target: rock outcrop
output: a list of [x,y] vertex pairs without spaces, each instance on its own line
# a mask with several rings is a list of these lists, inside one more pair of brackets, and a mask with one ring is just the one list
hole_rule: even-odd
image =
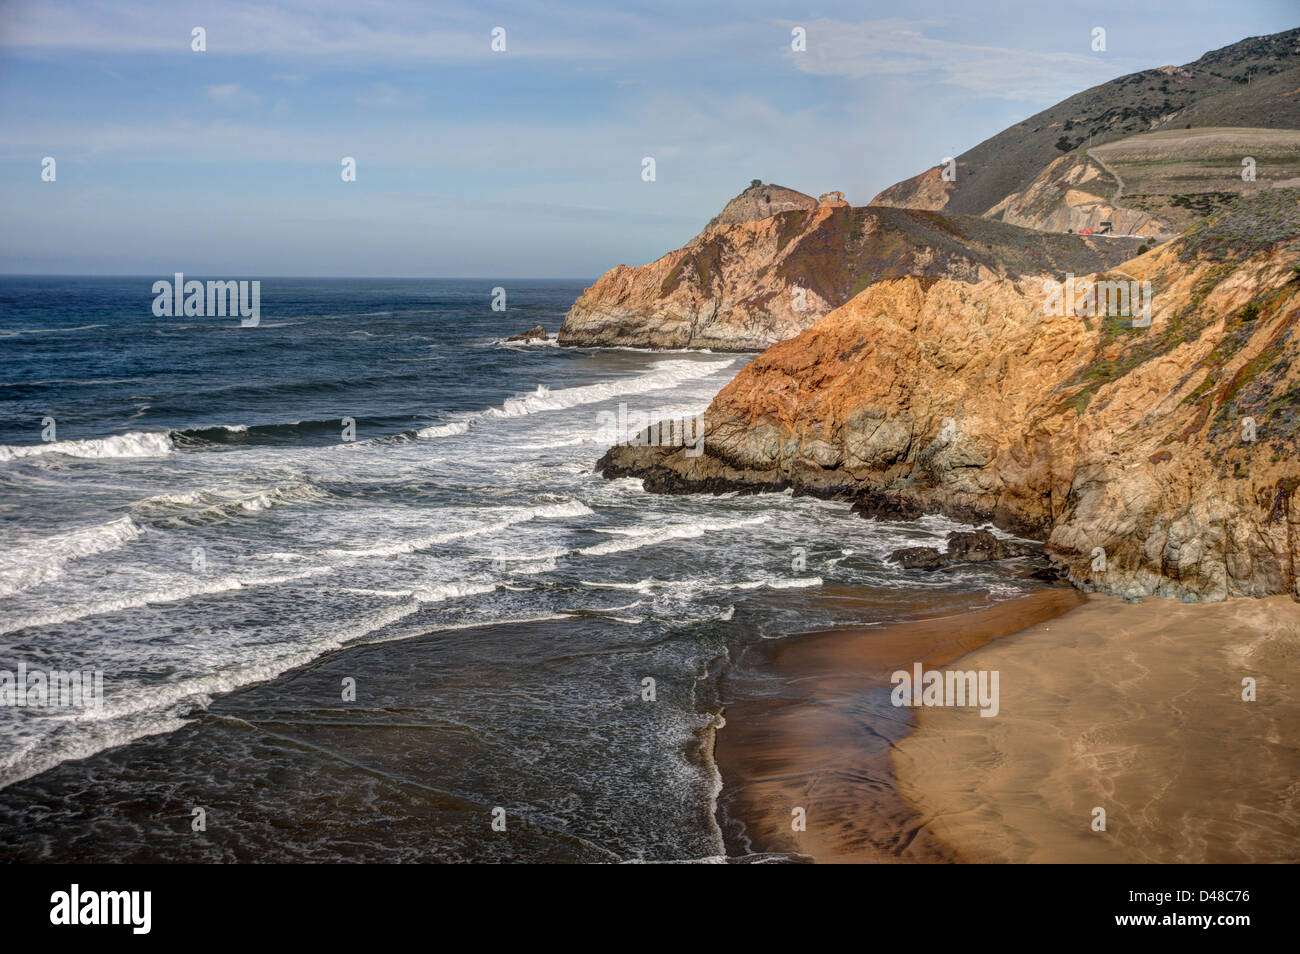
[[991,276],[979,281],[908,277],[879,280],[793,339],[776,344],[745,367],[705,412],[704,454],[689,459],[677,448],[613,447],[597,466],[607,476],[640,476],[650,491],[681,492],[779,489],[854,500],[863,515],[898,519],[934,511],[1046,541],[1048,552],[1076,584],[1130,597],[1153,594],[1190,600],[1295,593],[1300,563],[1300,368],[1296,325],[1300,319],[1300,192],[1279,189],[1241,198],[1231,210],[1093,280],[1150,282],[1151,322],[1147,328],[1111,304],[1090,315],[1086,295],[1069,315],[1039,279]]
[[905,547],[894,551],[887,557],[888,561],[897,563],[904,569],[918,569],[930,571],[946,568],[949,564],[948,558],[935,547]]
[[518,341],[525,342],[535,340],[544,340],[546,337],[544,326],[538,325],[526,331],[510,336],[505,340],[509,342]]
[[[617,266],[584,291],[569,311],[557,338],[561,346],[624,346],[667,349],[695,348],[719,351],[755,351],[794,336],[874,282],[910,275],[975,282],[1004,277],[1071,272],[1082,274],[1118,263],[1134,253],[1139,240],[1046,235],[979,218],[882,207],[852,207],[835,191],[816,199],[774,186],[752,186],[731,202],[717,219],[688,245],[642,267]],[[797,208],[764,215],[765,210],[792,205]]]
[[751,185],[727,203],[719,214],[709,221],[703,230],[690,244],[701,242],[706,234],[717,227],[761,220],[783,212],[798,211],[808,212],[817,208],[818,200],[797,191],[773,184],[764,184],[758,179],[751,181]]
[[1145,212],[1112,204],[1112,198],[1119,190],[1119,184],[1097,161],[1086,155],[1072,154],[1055,159],[1024,191],[1013,193],[985,213],[988,217],[1028,228],[1057,232],[1104,231],[1117,235],[1155,236],[1169,231],[1168,225]]
[[1037,555],[1041,552],[1037,547],[1015,541],[1000,538],[987,529],[972,531],[954,531],[948,535],[946,552],[942,553],[935,547],[911,547],[895,550],[886,559],[890,562],[896,562],[905,569],[937,570],[961,563],[975,563]]

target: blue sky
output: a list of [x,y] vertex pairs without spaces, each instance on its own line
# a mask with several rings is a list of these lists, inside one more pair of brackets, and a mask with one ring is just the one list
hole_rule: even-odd
[[[1134,70],[1193,60],[1207,50],[1300,25],[1293,0],[1154,3],[933,2],[895,3],[410,3],[379,0],[196,4],[156,2],[65,3],[0,0],[0,272],[168,275],[175,271],[238,278],[284,275],[527,277],[594,277],[618,263],[641,264],[681,245],[753,177],[814,194],[840,188],[854,204],[1077,91]],[[342,157],[356,157],[357,182],[340,180]],[[44,156],[57,159],[57,181],[40,180]],[[807,30],[807,52],[790,49],[795,25]],[[206,30],[206,52],[191,50],[192,28]],[[506,51],[491,51],[491,30],[505,28]],[[641,180],[645,156],[656,158],[656,182]],[[1106,29],[1106,52],[1090,49],[1096,26]]]

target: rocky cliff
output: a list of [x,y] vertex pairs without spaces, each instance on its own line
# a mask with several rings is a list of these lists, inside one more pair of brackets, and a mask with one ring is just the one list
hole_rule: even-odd
[[765,184],[758,180],[752,180],[750,186],[726,204],[721,212],[707,223],[704,229],[690,244],[701,242],[706,234],[717,227],[761,220],[785,212],[796,211],[809,212],[817,208],[818,200],[797,191],[773,184]]
[[883,207],[852,207],[836,192],[814,199],[784,188],[759,184],[744,191],[690,244],[642,267],[619,266],[606,273],[573,304],[557,337],[562,346],[627,346],[653,348],[703,348],[732,351],[758,350],[797,334],[871,284],[905,275],[940,277],[965,282],[1070,271],[1082,274],[1117,263],[1134,254],[1138,240],[1043,234],[980,218]]
[[[1300,191],[1278,190],[1239,198],[1229,211],[1093,280],[1114,281],[1107,296],[1089,295],[1081,284],[1070,297],[1036,278],[988,276],[970,282],[931,277],[882,278],[791,340],[775,345],[748,365],[715,399],[705,415],[704,455],[691,458],[672,448],[618,446],[597,465],[606,476],[641,475],[648,490],[674,492],[779,489],[852,499],[864,515],[898,519],[935,511],[1037,537],[1078,585],[1132,597],[1153,594],[1194,600],[1295,592],[1300,563],[1300,366],[1295,363],[1300,312]],[[1122,307],[1115,288],[1141,289],[1150,282],[1150,325],[1135,324],[1136,300]]]
[[1013,193],[988,211],[986,216],[1024,227],[1056,232],[1078,232],[1084,230],[1108,230],[1114,234],[1152,236],[1168,231],[1168,224],[1144,212],[1111,203],[1120,190],[1117,180],[1090,156],[1073,154],[1055,159],[1024,191]]

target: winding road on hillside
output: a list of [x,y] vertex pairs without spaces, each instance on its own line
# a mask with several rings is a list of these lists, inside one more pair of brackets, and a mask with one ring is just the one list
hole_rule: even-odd
[[1097,163],[1102,169],[1113,177],[1117,183],[1117,188],[1114,195],[1110,201],[1111,205],[1118,206],[1118,202],[1123,192],[1124,184],[1121,176],[1105,162],[1095,155],[1092,149],[1086,149],[1086,155]]

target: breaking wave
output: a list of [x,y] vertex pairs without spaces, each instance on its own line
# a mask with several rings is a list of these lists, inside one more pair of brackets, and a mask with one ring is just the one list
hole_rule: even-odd
[[52,454],[59,454],[71,457],[100,459],[113,458],[145,458],[165,456],[173,452],[174,447],[170,434],[165,432],[132,432],[104,438],[72,441],[57,441],[31,445],[0,445],[0,462],[4,462]]

